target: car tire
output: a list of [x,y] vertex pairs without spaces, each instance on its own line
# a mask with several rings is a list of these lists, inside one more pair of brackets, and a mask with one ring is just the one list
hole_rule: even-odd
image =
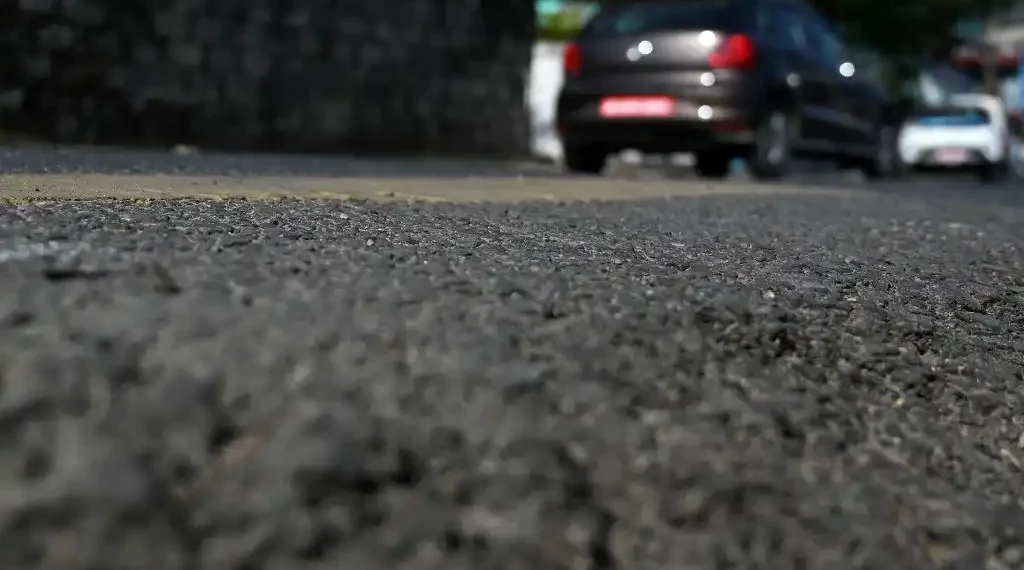
[[794,127],[791,114],[781,109],[776,109],[764,113],[758,121],[755,130],[755,142],[748,161],[748,168],[753,177],[760,180],[779,180],[788,174],[790,166]]
[[883,124],[876,131],[873,155],[862,163],[861,170],[865,177],[870,180],[878,180],[898,177],[904,174],[905,168],[898,150],[897,142],[899,137],[898,129],[890,124]]
[[603,148],[587,145],[576,145],[570,144],[565,146],[564,153],[564,167],[569,173],[580,174],[592,174],[599,175],[604,171],[607,161],[607,153]]
[[712,152],[700,152],[695,155],[695,162],[694,169],[699,177],[703,178],[718,179],[722,179],[727,177],[729,173],[732,156],[724,153],[711,151]]
[[1004,161],[990,162],[982,166],[978,171],[978,179],[984,183],[995,183],[1004,179],[1009,174],[1009,165]]

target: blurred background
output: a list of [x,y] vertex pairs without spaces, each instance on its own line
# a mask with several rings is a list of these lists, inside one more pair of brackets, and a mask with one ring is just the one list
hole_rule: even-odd
[[[386,155],[534,157],[557,162],[561,152],[552,124],[555,97],[561,83],[561,45],[584,25],[599,3],[556,0],[161,0],[5,0],[0,7],[0,137],[9,141],[34,140],[64,143],[145,146],[193,145],[199,148]],[[1024,45],[1024,3],[1006,0],[822,0],[813,3],[834,20],[856,50],[861,68],[885,81],[890,88],[920,103],[935,102],[950,93],[983,90],[1001,95],[1009,108],[1020,108],[1020,54]]]
[[[883,0],[820,0],[810,2],[831,18],[849,44],[858,70],[883,82],[895,96],[904,98],[914,105],[939,105],[947,96],[959,93],[982,92],[998,95],[1010,111],[1019,119],[1021,106],[1021,55],[1024,51],[1024,2],[1017,0],[984,0],[980,2],[957,0],[905,0],[898,2]],[[538,0],[536,6],[538,41],[534,49],[529,98],[532,123],[531,151],[535,156],[557,161],[561,156],[561,146],[553,128],[554,102],[562,81],[560,56],[563,43],[575,35],[601,3],[564,0]]]

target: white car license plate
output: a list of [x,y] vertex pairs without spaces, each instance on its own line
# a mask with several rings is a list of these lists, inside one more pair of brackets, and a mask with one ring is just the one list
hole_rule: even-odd
[[966,150],[953,148],[955,149],[940,149],[935,151],[935,158],[937,162],[949,165],[961,164],[968,161],[968,154]]

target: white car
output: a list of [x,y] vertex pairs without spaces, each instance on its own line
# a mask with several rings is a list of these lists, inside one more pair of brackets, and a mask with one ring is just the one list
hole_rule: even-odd
[[997,97],[980,94],[961,94],[950,97],[945,105],[920,110],[903,125],[899,139],[899,150],[902,161],[910,169],[920,171],[974,171],[983,181],[994,181],[1009,173],[1010,151],[1010,139],[1006,109]]

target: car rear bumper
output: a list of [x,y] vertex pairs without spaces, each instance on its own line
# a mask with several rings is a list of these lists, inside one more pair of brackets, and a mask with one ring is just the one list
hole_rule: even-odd
[[634,119],[575,118],[571,120],[560,118],[557,127],[564,144],[577,145],[600,146],[609,152],[633,149],[649,153],[696,152],[723,147],[743,147],[753,143],[754,133],[747,120],[739,116],[703,120],[694,118]]
[[[681,72],[673,74],[647,74],[601,77],[567,81],[559,97],[556,123],[563,142],[569,144],[601,145],[610,152],[631,149],[652,153],[695,152],[725,145],[748,145],[753,142],[753,118],[748,110],[755,107],[754,91],[746,75],[739,73],[715,73],[713,84],[701,85],[701,76],[710,72]],[[675,107],[672,115],[663,117],[607,117],[600,114],[602,97],[624,97],[672,98]]]
[[969,157],[960,164],[954,164],[953,167],[966,167],[1005,160],[1006,148],[1004,135],[988,126],[923,127],[916,125],[910,125],[903,128],[899,144],[901,157],[907,164],[920,164],[925,167],[942,168],[945,164],[935,156],[944,151],[960,151],[968,153]]
[[978,148],[971,148],[963,149],[966,153],[966,160],[952,163],[944,162],[938,159],[937,152],[944,149],[938,148],[922,149],[904,158],[905,163],[915,168],[923,170],[958,170],[978,168],[989,164],[993,161],[986,154],[984,149]]

